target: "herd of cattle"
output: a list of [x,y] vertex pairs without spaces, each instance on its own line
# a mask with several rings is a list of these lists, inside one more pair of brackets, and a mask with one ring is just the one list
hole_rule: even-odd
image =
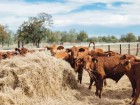
[[[134,105],[136,105],[140,92],[140,58],[139,60],[136,56],[128,54],[121,55],[118,53],[111,51],[104,52],[103,50],[99,48],[95,48],[95,44],[94,42],[90,42],[88,47],[82,46],[74,46],[71,48],[69,48],[65,49],[64,46],[58,46],[54,44],[49,46],[45,46],[42,50],[39,51],[46,50],[50,50],[51,55],[57,58],[65,60],[69,63],[70,63],[71,67],[78,73],[78,81],[81,85],[82,81],[83,70],[85,70],[88,72],[90,79],[90,83],[89,88],[90,90],[93,83],[94,82],[95,82],[96,90],[95,94],[101,98],[102,95],[103,85],[106,85],[106,78],[108,78],[112,79],[117,82],[121,79],[124,74],[128,77],[131,83],[132,87],[132,93],[131,98],[132,96],[132,100],[131,104]],[[24,56],[27,52],[32,53],[36,51],[34,50],[29,50],[25,48],[20,48],[22,49],[16,48],[15,47],[15,51],[10,51],[3,53],[4,52],[0,52],[0,59],[4,59],[9,58],[13,56],[20,55]],[[93,48],[91,50],[90,45],[93,44]]]

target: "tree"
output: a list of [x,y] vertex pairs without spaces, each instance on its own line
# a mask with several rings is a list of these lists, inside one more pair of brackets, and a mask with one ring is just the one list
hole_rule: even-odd
[[14,37],[13,39],[14,33],[12,31],[8,30],[7,33],[7,37],[5,41],[5,42],[9,48],[10,43],[11,44],[12,44]]
[[0,26],[0,40],[3,48],[3,46],[5,41],[8,37],[8,34],[5,26],[1,25]]
[[77,40],[81,42],[86,41],[88,37],[87,33],[83,31],[80,31],[80,32],[77,37]]
[[75,29],[70,29],[68,35],[68,42],[76,42],[78,34]]
[[59,42],[61,38],[60,33],[61,32],[57,31],[55,32],[51,32],[49,35],[47,40],[49,40],[47,41],[52,43],[55,42],[59,43],[57,42]]
[[140,36],[138,36],[138,42],[140,42]]
[[125,35],[123,35],[121,36],[120,41],[127,42],[135,42],[136,41],[136,37],[133,33],[129,33]]
[[67,32],[65,31],[63,32],[61,32],[61,40],[59,40],[63,43],[64,42],[68,42],[69,37]]
[[27,43],[31,42],[34,43],[38,48],[40,43],[40,42],[47,37],[47,36],[49,29],[47,27],[51,26],[53,23],[52,16],[46,13],[41,13],[36,17],[30,17],[28,21],[23,23],[20,27],[17,32],[18,36],[18,38],[17,36],[18,41],[22,41],[22,43],[25,42],[23,43]]
[[92,38],[88,38],[87,41],[88,42],[97,42],[98,41],[98,37],[90,37]]

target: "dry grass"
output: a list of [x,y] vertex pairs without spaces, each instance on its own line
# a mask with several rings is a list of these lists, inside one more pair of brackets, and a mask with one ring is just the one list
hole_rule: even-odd
[[17,105],[31,105],[35,103],[39,103],[42,100],[48,97],[54,98],[64,98],[61,94],[69,89],[73,89],[77,87],[77,83],[74,75],[73,70],[67,62],[60,60],[55,59],[54,57],[48,56],[44,53],[36,53],[34,54],[29,54],[28,53],[26,57],[14,57],[14,58],[1,61],[0,66],[0,105],[16,104]]
[[88,90],[89,81],[89,77],[87,73],[87,72],[84,71],[83,77],[83,81],[82,85],[78,84],[77,83],[75,78],[77,77],[68,63],[50,56],[43,52],[38,52],[34,54],[29,54],[28,53],[26,57],[16,57],[9,59],[4,60],[0,62],[0,105],[78,105],[128,105],[131,100],[130,96],[131,94],[131,86],[129,81],[127,77],[125,76],[116,84],[115,82],[109,79],[107,80],[108,84],[105,88],[104,86],[103,96],[102,99],[100,99],[94,95],[95,90],[95,86],[93,86],[91,90]]

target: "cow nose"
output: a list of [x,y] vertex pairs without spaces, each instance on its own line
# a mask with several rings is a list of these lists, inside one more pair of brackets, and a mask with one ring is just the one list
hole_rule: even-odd
[[75,54],[74,59],[76,59],[77,58]]
[[89,69],[88,67],[84,67],[84,68],[87,72]]

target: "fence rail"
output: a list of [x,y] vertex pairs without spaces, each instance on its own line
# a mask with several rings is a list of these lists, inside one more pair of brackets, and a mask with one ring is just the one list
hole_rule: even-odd
[[117,43],[115,44],[101,44],[103,45],[100,44],[96,45],[96,48],[101,48],[105,51],[113,51],[117,52],[121,54],[127,54],[138,55],[136,56],[140,55],[139,49],[140,51],[139,45],[140,43]]

